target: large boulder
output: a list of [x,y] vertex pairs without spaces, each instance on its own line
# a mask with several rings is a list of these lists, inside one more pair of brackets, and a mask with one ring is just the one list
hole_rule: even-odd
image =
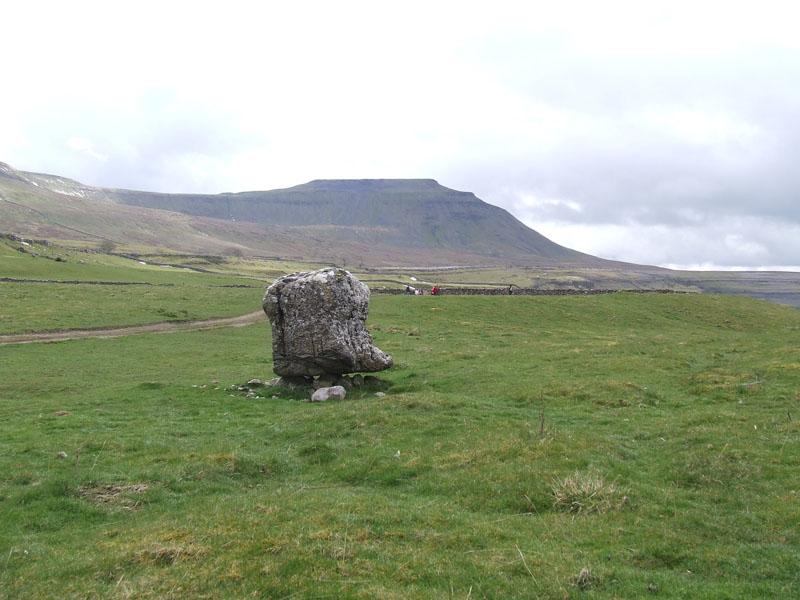
[[266,291],[262,304],[272,326],[274,371],[283,377],[382,371],[392,366],[392,357],[372,345],[372,339],[365,326],[369,305],[369,288],[346,270],[337,268],[327,268],[312,272],[291,274],[277,279]]

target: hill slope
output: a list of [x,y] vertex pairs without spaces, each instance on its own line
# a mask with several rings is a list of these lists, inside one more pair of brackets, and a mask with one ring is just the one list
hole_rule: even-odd
[[[192,194],[168,194],[92,187],[62,177],[18,171],[0,163],[0,194],[7,200],[13,195],[24,208],[33,200],[39,205],[46,204],[53,210],[63,211],[69,205],[75,213],[84,208],[88,220],[96,219],[100,212],[130,220],[132,208],[168,211],[173,214],[160,213],[161,219],[174,221],[178,213],[195,217],[192,224],[209,236],[218,235],[208,230],[238,230],[246,223],[272,228],[264,233],[306,238],[309,246],[332,245],[331,251],[358,256],[393,255],[395,263],[434,264],[479,264],[509,259],[528,264],[607,265],[612,263],[558,245],[521,223],[506,211],[482,201],[471,193],[452,190],[432,180],[320,180],[286,189],[212,195]],[[247,249],[263,248],[263,244],[254,247],[248,235],[227,235],[223,244],[230,244],[232,239],[244,239]],[[149,220],[158,220],[159,214],[145,211],[139,214]],[[71,222],[70,227],[87,231]]]
[[214,195],[186,195],[148,194],[124,190],[107,190],[109,198],[125,204],[158,208],[201,216],[289,226],[335,226],[330,233],[337,237],[360,241],[380,241],[405,248],[455,250],[493,257],[516,258],[536,257],[570,262],[588,260],[588,256],[558,245],[524,225],[504,210],[481,201],[471,193],[456,191],[442,186],[433,180],[319,180],[282,190]]

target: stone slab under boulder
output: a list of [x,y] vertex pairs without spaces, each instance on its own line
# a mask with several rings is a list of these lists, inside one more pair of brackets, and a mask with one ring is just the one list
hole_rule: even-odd
[[371,336],[365,327],[369,306],[370,289],[346,270],[338,268],[328,268],[306,273],[297,273],[279,278],[266,290],[262,305],[272,327],[274,372],[283,377],[308,377],[327,374],[339,375],[349,373],[382,371],[392,365],[392,358],[373,345]]

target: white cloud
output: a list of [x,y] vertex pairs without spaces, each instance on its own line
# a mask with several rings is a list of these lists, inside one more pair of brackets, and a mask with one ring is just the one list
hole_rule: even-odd
[[583,210],[580,204],[571,200],[567,200],[558,198],[546,197],[540,197],[530,193],[523,192],[519,195],[518,200],[515,204],[516,212],[520,212],[521,206],[525,209],[539,209],[543,207],[564,207],[579,214]]
[[643,225],[634,223],[605,225],[593,225],[558,222],[526,222],[530,226],[559,244],[605,258],[630,262],[631,252],[635,253],[637,263],[693,270],[715,270],[732,268],[755,270],[796,270],[797,259],[800,254],[800,224],[757,218],[725,218],[699,225]]
[[80,151],[85,153],[89,156],[100,161],[104,161],[108,160],[108,156],[94,151],[92,143],[88,140],[74,136],[67,141],[67,146],[72,149]]
[[758,138],[763,135],[763,131],[757,126],[746,122],[734,116],[703,112],[682,107],[670,106],[660,108],[648,106],[639,115],[643,127],[652,128],[663,135],[671,136],[695,145],[703,145],[715,147],[732,145],[741,146],[760,142]]

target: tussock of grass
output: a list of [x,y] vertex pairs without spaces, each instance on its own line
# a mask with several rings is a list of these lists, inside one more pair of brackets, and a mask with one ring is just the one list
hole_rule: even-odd
[[617,486],[615,482],[609,482],[597,473],[577,471],[563,479],[554,481],[551,488],[554,499],[553,505],[555,509],[579,515],[600,514],[629,505],[630,501],[625,490]]
[[598,576],[592,572],[592,570],[587,568],[583,568],[580,572],[575,581],[576,586],[582,590],[586,590],[598,584],[599,580]]

